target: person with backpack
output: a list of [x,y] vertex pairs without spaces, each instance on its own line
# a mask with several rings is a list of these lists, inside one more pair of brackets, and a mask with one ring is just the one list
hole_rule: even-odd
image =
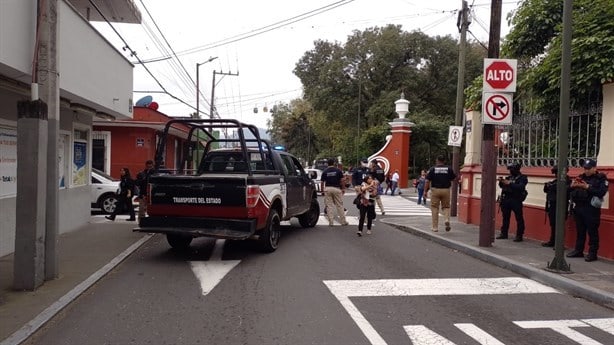
[[357,206],[359,210],[359,221],[357,234],[360,238],[362,236],[365,220],[366,217],[367,235],[371,234],[373,221],[376,217],[375,208],[375,197],[377,194],[377,180],[370,175],[367,175],[363,180],[363,182],[358,189],[359,193],[358,197],[359,201]]
[[507,239],[511,215],[512,210],[516,218],[517,228],[516,235],[513,242],[522,242],[525,228],[525,224],[523,214],[523,203],[527,196],[526,187],[528,183],[527,177],[521,173],[521,163],[514,163],[507,166],[510,175],[504,178],[499,176],[498,184],[501,189],[500,204],[503,219],[500,234],[496,239]]
[[130,217],[126,221],[136,221],[135,213],[132,201],[135,185],[134,181],[131,177],[130,172],[128,168],[125,167],[120,170],[120,180],[118,192],[118,198],[115,209],[110,216],[105,216],[105,218],[109,220],[114,221],[117,215],[127,207]]

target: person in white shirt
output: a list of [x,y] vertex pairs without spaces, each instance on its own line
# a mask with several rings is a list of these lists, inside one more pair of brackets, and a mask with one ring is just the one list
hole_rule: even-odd
[[[391,196],[392,195],[394,195],[396,190],[398,186],[399,176],[398,169],[395,169],[395,170],[391,178],[392,186]],[[400,189],[399,190],[399,194],[401,194]]]

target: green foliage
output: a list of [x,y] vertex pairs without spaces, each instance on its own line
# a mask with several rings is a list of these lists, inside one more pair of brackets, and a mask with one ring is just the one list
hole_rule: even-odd
[[[556,0],[525,0],[520,6],[511,21],[513,27],[502,49],[505,56],[519,59],[518,95],[529,110],[542,113],[558,113],[560,93],[562,38],[562,22],[563,2]],[[600,101],[601,89],[602,84],[614,81],[614,0],[575,0],[573,6],[573,31],[572,38],[570,91],[572,104],[585,104],[592,101]]]
[[[318,144],[317,148],[319,155],[336,156],[341,155],[347,164],[353,164],[361,157],[367,156],[381,149],[390,130],[388,123],[398,116],[395,112],[394,103],[403,91],[410,104],[408,117],[413,121],[416,115],[436,119],[445,124],[445,129],[429,139],[433,147],[439,149],[447,146],[447,126],[453,122],[455,111],[458,57],[458,46],[456,40],[449,36],[439,37],[430,37],[421,32],[403,32],[400,26],[389,25],[353,32],[344,44],[316,41],[312,50],[305,53],[297,63],[294,72],[303,84],[304,98],[312,105],[312,113],[308,118]],[[481,75],[484,50],[471,44],[467,54],[466,81],[472,80],[477,75]]]

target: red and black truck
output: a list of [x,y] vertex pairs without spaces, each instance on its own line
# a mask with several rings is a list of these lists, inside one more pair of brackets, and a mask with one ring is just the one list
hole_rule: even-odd
[[[236,120],[212,119],[173,119],[166,124],[164,131],[160,133],[155,160],[156,173],[149,178],[147,216],[139,219],[139,225],[134,231],[165,234],[171,247],[181,249],[188,248],[193,238],[202,236],[237,240],[256,239],[264,252],[271,252],[277,249],[281,232],[280,222],[296,217],[303,228],[315,227],[319,218],[320,210],[314,183],[304,170],[298,159],[288,152],[274,150],[268,141],[260,138],[259,131],[255,126],[242,123]],[[180,152],[179,169],[167,169],[163,164],[168,133],[179,125],[189,129],[188,140],[190,144]],[[232,137],[228,138],[230,130]]]

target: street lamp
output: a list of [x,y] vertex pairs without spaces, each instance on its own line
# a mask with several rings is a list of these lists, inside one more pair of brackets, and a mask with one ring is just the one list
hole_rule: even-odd
[[202,65],[217,59],[217,57],[210,57],[209,59],[201,63],[196,63],[196,118],[200,118],[199,100],[200,96],[199,83],[199,67]]

